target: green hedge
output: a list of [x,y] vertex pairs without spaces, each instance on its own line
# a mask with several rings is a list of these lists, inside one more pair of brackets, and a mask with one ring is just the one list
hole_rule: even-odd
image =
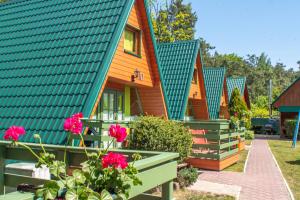
[[143,150],[156,151],[171,152],[175,152],[179,153],[181,161],[185,158],[189,156],[192,148],[192,136],[188,129],[183,126],[183,123],[179,122],[166,120],[161,118],[150,116],[143,116],[136,119],[131,125],[134,131],[129,139],[129,148],[132,149]]

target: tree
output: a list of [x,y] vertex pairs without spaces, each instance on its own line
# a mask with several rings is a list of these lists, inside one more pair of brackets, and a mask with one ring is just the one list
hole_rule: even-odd
[[242,119],[248,110],[247,106],[245,102],[242,98],[240,92],[238,88],[235,88],[232,93],[230,101],[228,107],[229,112],[231,116],[234,116],[238,118],[238,119]]
[[189,40],[194,39],[195,31],[195,26],[197,21],[197,17],[196,13],[192,11],[191,4],[184,4],[182,0],[166,0],[164,4],[160,2],[155,0],[151,0],[150,2],[152,19],[153,23],[154,31],[156,38],[159,42],[172,42],[180,40]]

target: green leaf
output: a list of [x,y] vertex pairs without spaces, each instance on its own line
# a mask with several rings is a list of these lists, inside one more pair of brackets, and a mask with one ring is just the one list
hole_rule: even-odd
[[80,184],[84,184],[86,180],[86,178],[81,170],[74,170],[73,172],[73,176],[75,180],[76,183]]
[[103,190],[101,193],[101,200],[113,200],[113,198],[110,193],[106,190]]
[[44,185],[42,189],[37,190],[36,195],[40,197],[42,196],[43,198],[49,200],[47,199],[51,200],[55,199],[57,196],[58,192],[60,188],[57,182],[55,181],[47,181]]
[[71,176],[70,176],[66,178],[66,184],[69,189],[70,189],[75,187],[75,178]]
[[79,200],[79,196],[75,190],[68,190],[65,197],[66,199],[67,200]]
[[99,193],[95,192],[93,192],[93,193],[89,195],[87,200],[102,200],[101,197],[101,195]]
[[52,165],[49,167],[50,171],[50,173],[57,177],[61,174],[65,174],[66,172],[66,166],[64,162],[60,161],[53,161]]
[[128,199],[125,194],[119,194],[117,195],[118,199],[123,200],[128,200]]

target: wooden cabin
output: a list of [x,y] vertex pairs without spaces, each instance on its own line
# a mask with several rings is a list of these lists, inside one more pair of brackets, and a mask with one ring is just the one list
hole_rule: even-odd
[[300,88],[300,78],[296,80],[272,103],[272,107],[276,109],[280,112],[280,132],[282,137],[286,136],[285,135],[284,124],[285,120],[290,119],[295,119],[297,118],[300,111],[300,92],[299,94]]
[[230,117],[228,109],[228,105],[229,101],[225,73],[226,75],[226,71],[225,67],[204,67],[204,78],[205,86],[207,97],[208,113],[209,111],[209,118],[213,120],[218,119],[229,119]]
[[227,77],[226,79],[228,94],[229,101],[230,101],[233,90],[236,88],[238,89],[240,93],[242,98],[246,104],[248,109],[250,110],[251,108],[250,100],[249,95],[248,88],[246,82],[246,77]]
[[200,40],[192,40],[190,41],[179,41],[172,43],[161,43],[157,45],[158,49],[159,60],[161,68],[161,75],[164,82],[164,86],[167,106],[169,111],[169,118],[176,120],[204,120],[209,119],[206,98],[206,93],[204,84],[203,69],[200,47]]
[[167,112],[162,85],[159,74],[160,68],[156,59],[155,40],[151,23],[151,17],[148,10],[147,0],[129,0],[107,1],[92,0],[88,1],[9,1],[0,6],[1,19],[0,24],[0,81],[0,132],[2,133],[11,125],[24,126],[28,133],[20,139],[25,142],[35,142],[33,134],[40,132],[43,142],[51,144],[64,144],[66,140],[66,134],[63,129],[63,119],[77,112],[83,112],[84,117],[107,120],[120,120],[129,119],[135,115],[146,114],[167,117]]

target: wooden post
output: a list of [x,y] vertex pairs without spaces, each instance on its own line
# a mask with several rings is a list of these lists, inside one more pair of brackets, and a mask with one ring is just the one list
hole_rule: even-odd
[[0,146],[0,195],[3,195],[5,192],[5,182],[4,178],[5,166],[5,146]]
[[173,181],[169,181],[165,183],[162,186],[162,200],[173,200]]

